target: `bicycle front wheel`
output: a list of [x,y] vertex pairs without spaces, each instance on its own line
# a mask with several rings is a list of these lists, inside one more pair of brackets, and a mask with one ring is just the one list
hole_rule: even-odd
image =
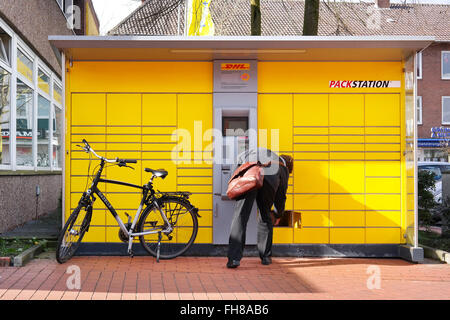
[[56,251],[56,260],[61,264],[66,262],[71,259],[74,254],[78,248],[80,243],[84,236],[85,232],[86,232],[90,222],[90,216],[92,213],[92,208],[89,207],[89,210],[84,204],[80,204],[74,210],[65,224],[59,236]]
[[162,232],[162,236],[160,244],[160,250],[159,259],[171,259],[183,254],[187,251],[194,241],[196,237],[198,229],[198,223],[197,216],[192,205],[188,201],[174,197],[163,199],[160,207],[166,216],[173,230],[169,233],[164,233],[163,230],[168,228],[158,209],[154,206],[147,207],[142,214],[139,223],[138,232],[142,232],[151,231],[156,233],[145,235],[139,237],[141,244],[147,252],[156,257],[158,246],[158,231]]

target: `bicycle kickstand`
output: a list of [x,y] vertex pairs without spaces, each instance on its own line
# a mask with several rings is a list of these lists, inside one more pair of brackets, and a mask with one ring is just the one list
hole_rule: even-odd
[[128,249],[127,251],[129,256],[132,258],[134,257],[134,253],[132,247],[132,243],[133,241],[131,237],[130,237],[128,245]]
[[158,234],[158,239],[157,250],[157,254],[156,259],[157,263],[159,263],[160,251],[160,245],[162,237],[161,231],[159,231]]

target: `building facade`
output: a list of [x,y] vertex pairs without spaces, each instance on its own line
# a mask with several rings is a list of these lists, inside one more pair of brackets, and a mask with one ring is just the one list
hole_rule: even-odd
[[418,54],[417,75],[418,94],[417,98],[418,140],[419,149],[418,156],[419,160],[424,161],[449,161],[448,142],[450,134],[450,42],[436,42]]
[[[0,126],[1,130],[0,141],[0,233],[55,210],[60,207],[62,186],[61,181],[63,152],[62,148],[63,134],[62,130],[64,101],[63,92],[63,82],[61,76],[62,57],[59,51],[50,45],[48,36],[54,34],[72,35],[81,32],[76,29],[78,19],[85,30],[90,30],[94,33],[96,24],[86,19],[84,23],[78,17],[77,10],[72,1],[18,0],[0,2]],[[89,8],[90,1],[83,1],[80,13]],[[85,16],[92,15],[94,11],[89,11]],[[76,22],[70,25],[70,17]]]

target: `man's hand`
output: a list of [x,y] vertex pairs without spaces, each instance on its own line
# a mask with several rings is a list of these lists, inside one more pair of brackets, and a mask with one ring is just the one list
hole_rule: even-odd
[[278,226],[279,223],[281,218],[277,218],[276,220],[275,218],[274,226]]

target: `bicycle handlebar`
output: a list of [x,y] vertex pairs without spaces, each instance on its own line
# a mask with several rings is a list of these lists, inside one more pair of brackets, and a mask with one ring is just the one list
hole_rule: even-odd
[[117,162],[128,163],[137,163],[137,160],[135,159],[117,159]]
[[109,163],[117,163],[122,164],[123,167],[126,163],[137,163],[137,160],[135,159],[120,159],[117,157],[114,159],[108,159],[100,156],[96,153],[85,139],[83,139],[82,142],[83,142],[85,146],[84,147],[80,146],[86,153],[89,153],[90,152],[99,159]]

